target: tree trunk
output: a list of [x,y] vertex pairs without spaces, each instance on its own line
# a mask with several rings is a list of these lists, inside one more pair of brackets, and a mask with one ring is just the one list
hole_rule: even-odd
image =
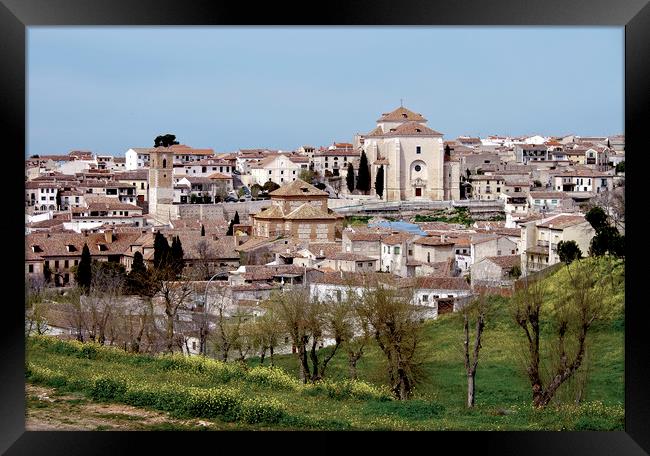
[[168,313],[166,333],[166,339],[167,349],[169,353],[173,353],[173,343],[174,325],[173,316]]
[[266,353],[266,347],[263,347],[262,351],[261,349],[260,360],[260,364],[261,366],[264,362]]
[[274,348],[272,345],[269,347],[270,353],[270,358],[271,366],[274,366]]
[[474,406],[475,388],[475,373],[471,373],[473,374],[468,374],[467,379],[467,407],[471,408]]
[[357,360],[358,358],[354,357],[350,357],[349,360],[349,373],[350,377],[352,380],[356,380],[358,378],[357,373],[357,366],[356,368]]
[[313,371],[311,377],[311,381],[314,382],[320,379],[319,368],[319,364],[318,357],[316,351],[317,340],[314,336],[310,352],[310,358],[312,362],[312,369]]

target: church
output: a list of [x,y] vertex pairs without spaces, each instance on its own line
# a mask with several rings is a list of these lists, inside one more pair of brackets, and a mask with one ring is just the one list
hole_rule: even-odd
[[420,114],[401,106],[391,112],[382,114],[378,120],[376,128],[366,135],[356,135],[354,144],[366,153],[371,173],[371,194],[375,194],[375,182],[378,170],[383,166],[384,182],[383,198],[387,201],[436,200],[460,199],[460,164],[446,155],[443,145],[443,134],[426,126],[427,120]]

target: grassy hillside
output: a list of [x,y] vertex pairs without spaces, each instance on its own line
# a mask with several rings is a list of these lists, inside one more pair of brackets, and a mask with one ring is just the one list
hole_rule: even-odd
[[[504,297],[493,300],[494,311],[487,323],[477,374],[476,407],[472,411],[465,408],[466,382],[461,352],[462,322],[459,314],[445,315],[425,326],[425,378],[417,389],[413,400],[405,402],[392,401],[386,392],[382,357],[378,349],[371,347],[357,365],[362,382],[348,382],[345,352],[337,354],[328,368],[328,381],[318,385],[302,386],[297,379],[298,365],[294,356],[277,357],[278,370],[258,366],[257,360],[250,358],[248,367],[208,360],[170,356],[153,357],[127,354],[117,349],[57,341],[46,337],[30,338],[27,343],[28,357],[27,382],[57,389],[60,394],[80,393],[93,402],[119,403],[169,413],[174,419],[191,417],[209,419],[213,429],[388,429],[477,430],[576,429],[623,430],[624,382],[623,268],[607,267],[612,279],[607,298],[611,311],[605,320],[595,325],[590,333],[586,370],[586,389],[581,405],[573,405],[570,383],[556,402],[543,411],[532,410],[530,388],[522,366],[522,334],[511,318]],[[563,286],[566,273],[565,268],[548,279],[555,293]]]

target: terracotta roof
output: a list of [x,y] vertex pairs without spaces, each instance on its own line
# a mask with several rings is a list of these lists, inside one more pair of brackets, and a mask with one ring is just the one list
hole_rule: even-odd
[[[113,236],[113,241],[109,243],[106,242],[104,233],[91,233],[86,235],[82,234],[66,232],[61,233],[57,232],[51,233],[33,233],[25,236],[25,249],[28,259],[34,259],[61,256],[68,256],[72,257],[81,256],[84,243],[88,244],[91,256],[117,254],[121,254],[129,250],[131,244],[142,235],[139,233],[115,233]],[[107,250],[103,251],[99,251],[98,244],[105,244]],[[32,251],[32,245],[37,245],[41,251],[36,253]],[[74,247],[72,251],[68,252],[67,244]]]
[[339,149],[322,149],[324,150],[319,150],[314,153],[314,157],[325,156],[350,156],[357,157],[361,155],[361,150]]
[[145,168],[141,168],[141,169],[122,172],[118,172],[114,174],[114,180],[148,180],[149,170]]
[[468,291],[471,289],[465,278],[461,277],[430,277],[422,276],[420,277],[415,277],[408,280],[410,286],[414,288],[427,289],[454,290],[459,290]]
[[555,191],[541,192],[537,192],[531,191],[529,196],[533,199],[569,199],[569,196],[565,192]]
[[401,244],[414,238],[418,236],[416,235],[403,232],[400,233],[392,234],[382,239],[381,242],[388,245],[396,245]]
[[444,242],[439,236],[424,236],[416,239],[413,243],[416,244],[431,246],[443,246],[454,245],[453,240],[447,238]]
[[371,135],[367,136],[381,136],[385,137],[400,136],[442,136],[442,133],[436,131],[420,123],[416,122],[406,122],[381,134]]
[[372,232],[366,231],[352,232],[348,230],[343,231],[343,235],[352,241],[356,241],[377,242],[388,236],[390,236],[390,232],[382,231],[384,232]]
[[583,215],[559,215],[555,217],[537,225],[539,227],[558,229],[562,229],[567,227],[586,222],[586,220]]
[[314,206],[309,203],[304,203],[299,207],[295,209],[285,216],[283,217],[288,220],[316,219],[336,219],[336,217],[326,212],[321,209]]
[[269,193],[270,197],[285,196],[328,196],[329,194],[300,179],[292,181]]
[[404,107],[400,107],[388,113],[382,113],[381,118],[377,120],[377,122],[396,121],[422,121],[426,122],[427,120],[421,114],[413,112]]
[[347,261],[377,261],[376,259],[362,254],[349,252],[336,252],[338,253],[330,254],[326,255],[326,259],[340,260]]
[[265,219],[284,219],[285,215],[281,207],[277,205],[272,205],[265,208],[256,214],[255,213],[254,218]]
[[215,172],[215,173],[209,176],[208,175],[208,179],[227,180],[232,180],[232,176],[228,176],[218,172]]
[[508,255],[506,256],[502,256],[486,257],[485,260],[489,261],[499,266],[503,269],[511,269],[515,266],[520,266],[521,262],[521,258],[520,255]]

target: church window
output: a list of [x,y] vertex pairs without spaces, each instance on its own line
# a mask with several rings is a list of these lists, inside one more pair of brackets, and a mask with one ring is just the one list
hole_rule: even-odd
[[416,165],[414,168],[416,172],[417,172],[421,171],[421,167],[420,165]]
[[416,146],[416,154],[421,154],[421,146]]
[[166,168],[166,163],[167,163],[166,159],[163,159],[163,168]]

